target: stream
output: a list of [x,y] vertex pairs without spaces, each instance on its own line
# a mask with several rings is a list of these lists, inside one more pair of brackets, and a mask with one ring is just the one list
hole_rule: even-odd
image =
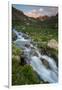
[[[22,48],[24,53],[23,53],[27,64],[30,64],[35,72],[39,75],[40,79],[45,81],[46,82],[53,83],[57,83],[58,81],[58,68],[54,59],[46,55],[42,55],[39,50],[36,46],[37,45],[34,45],[32,40],[29,36],[24,33],[20,32],[18,32],[14,29],[13,28],[13,32],[16,34],[17,38],[14,42],[15,43],[17,47]],[[45,68],[47,67],[43,64],[43,60],[48,62],[49,68]]]

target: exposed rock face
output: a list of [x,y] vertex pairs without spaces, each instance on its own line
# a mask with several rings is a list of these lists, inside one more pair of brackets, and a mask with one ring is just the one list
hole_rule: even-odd
[[41,21],[45,20],[49,18],[47,15],[43,15],[45,16],[40,16],[36,19],[42,20]]
[[49,47],[57,50],[58,48],[58,43],[55,39],[51,39],[48,43],[47,46]]

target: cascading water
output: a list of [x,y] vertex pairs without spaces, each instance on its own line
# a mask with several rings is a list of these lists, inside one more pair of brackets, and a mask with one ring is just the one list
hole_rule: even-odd
[[[19,32],[17,32],[14,28],[13,31],[17,36],[17,38],[14,42],[18,47],[23,49],[24,55],[26,62],[32,66],[33,70],[37,72],[37,73],[40,77],[42,79],[45,81],[47,81],[51,83],[56,83],[58,80],[58,70],[56,64],[56,63],[53,58],[50,57],[46,55],[41,55],[41,54],[36,46],[33,45],[31,41],[32,41],[26,34]],[[43,59],[48,62],[50,69],[47,69],[43,63],[42,62]]]

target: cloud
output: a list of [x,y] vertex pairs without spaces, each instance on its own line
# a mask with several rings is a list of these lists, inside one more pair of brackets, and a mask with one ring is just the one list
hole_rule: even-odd
[[32,13],[36,13],[37,11],[38,10],[34,9],[33,8]]
[[26,11],[24,14],[30,17],[32,17],[37,18],[37,17],[46,15],[51,16],[56,15],[58,11],[57,8],[51,7],[46,7],[42,8],[42,7],[37,9],[33,9],[26,13]]
[[40,7],[39,12],[41,12],[45,9],[41,8]]
[[36,18],[40,16],[40,12],[39,14],[38,11],[39,10],[33,9],[31,12],[25,13],[24,14],[30,17],[32,17]]

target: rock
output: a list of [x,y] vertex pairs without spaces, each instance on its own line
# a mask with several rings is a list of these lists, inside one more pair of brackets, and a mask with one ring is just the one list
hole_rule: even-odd
[[12,39],[14,42],[17,38],[16,34],[13,32],[12,33]]
[[41,60],[44,66],[48,69],[50,69],[49,63],[44,59]]
[[20,58],[20,63],[21,65],[25,65],[26,63],[24,55],[21,55]]
[[16,55],[17,56],[13,55],[12,58],[13,59],[18,60],[16,61],[20,61],[20,57]]
[[57,50],[58,48],[58,43],[55,39],[51,39],[48,43],[47,46],[49,47]]

